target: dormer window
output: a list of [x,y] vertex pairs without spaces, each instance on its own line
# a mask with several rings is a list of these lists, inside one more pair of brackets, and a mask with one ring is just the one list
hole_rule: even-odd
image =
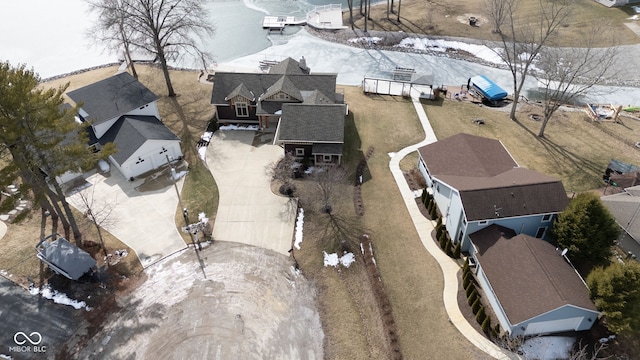
[[243,102],[236,102],[235,104],[236,116],[239,117],[247,117],[249,116],[248,105],[247,103]]

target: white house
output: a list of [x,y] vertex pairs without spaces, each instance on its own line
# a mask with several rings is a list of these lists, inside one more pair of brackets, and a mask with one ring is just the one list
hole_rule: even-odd
[[498,224],[533,237],[547,239],[548,231],[556,215],[564,209],[569,202],[561,181],[540,173],[519,166],[500,141],[461,133],[420,148],[418,166],[428,185],[432,189],[437,206],[444,219],[447,231],[454,244],[461,242],[462,251],[469,251],[470,246],[469,235],[492,224]]
[[161,121],[157,106],[158,97],[130,74],[124,72],[111,77],[67,93],[68,97],[77,104],[81,104],[78,116],[81,121],[86,121],[90,123],[89,131],[90,145],[99,148],[110,142],[115,144],[117,152],[109,157],[109,161],[127,178],[133,178],[155,169],[167,163],[168,159],[177,159],[182,157],[179,138],[168,129]]
[[494,224],[471,235],[472,246],[470,252],[476,264],[476,276],[485,294],[484,304],[488,301],[495,313],[502,329],[512,336],[531,336],[564,332],[589,330],[598,318],[599,313],[590,299],[588,289],[580,276],[568,262],[560,250],[546,241],[523,234],[517,234],[513,230]]

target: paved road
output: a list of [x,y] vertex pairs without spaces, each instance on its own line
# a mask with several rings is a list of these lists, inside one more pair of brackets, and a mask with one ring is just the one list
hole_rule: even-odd
[[126,298],[118,300],[121,309],[110,316],[96,335],[80,346],[79,353],[72,355],[75,359],[256,359],[311,360],[323,358],[323,334],[317,309],[314,284],[294,270],[291,259],[273,251],[231,242],[216,242],[200,253],[204,266],[205,277],[193,250],[187,250],[167,258],[146,269],[148,280]]
[[272,250],[285,255],[291,247],[297,206],[294,200],[274,195],[270,188],[270,180],[266,172],[267,167],[283,155],[283,149],[271,144],[274,133],[257,133],[253,131],[231,131],[216,131],[206,152],[206,162],[216,181],[220,193],[218,209],[213,230],[213,238],[217,240],[239,242]]
[[[82,321],[82,313],[86,310],[77,310],[69,306],[57,304],[41,297],[32,295],[23,288],[16,285],[0,276],[0,354],[10,356],[14,359],[54,359],[56,352],[60,350],[64,343]],[[33,332],[41,334],[41,342],[34,345],[18,332],[23,333],[36,343],[39,336]],[[14,335],[19,343],[25,342],[19,349],[15,348],[18,344],[14,341]]]

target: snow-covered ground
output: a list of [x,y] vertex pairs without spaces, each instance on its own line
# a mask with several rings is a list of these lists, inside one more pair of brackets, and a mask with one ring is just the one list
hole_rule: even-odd
[[[229,2],[211,2],[211,18],[218,27],[218,33],[208,45],[215,60],[228,60],[216,65],[218,70],[258,71],[259,61],[267,59],[279,60],[289,56],[295,59],[305,56],[313,72],[338,73],[338,84],[349,85],[361,85],[364,75],[379,77],[388,76],[395,67],[413,68],[422,73],[435,75],[435,85],[443,84],[448,85],[466,84],[468,78],[478,74],[485,74],[504,89],[511,89],[511,76],[507,71],[441,56],[356,48],[328,42],[314,37],[302,30],[280,40],[272,47],[260,23],[261,14],[282,15],[300,15],[312,8],[312,4],[305,1],[234,0]],[[87,12],[88,8],[84,0],[65,0],[64,5],[59,2],[43,0],[24,0],[20,1],[5,1],[0,4],[0,42],[0,61],[8,60],[13,64],[24,63],[33,68],[44,78],[117,61],[118,56],[107,53],[92,45],[85,34],[96,18]],[[400,45],[433,50],[448,48],[455,48],[467,51],[487,61],[495,63],[499,61],[491,50],[484,46],[441,40],[407,39]],[[635,87],[594,87],[588,100],[595,102],[608,102],[625,105],[640,105],[640,89]],[[640,46],[627,46],[624,50],[629,58],[637,58],[632,54],[640,54]],[[537,82],[533,79],[528,80],[524,89],[537,89]],[[238,19],[246,19],[250,15],[251,20],[238,23]],[[19,36],[7,36],[16,33],[16,29],[20,29]],[[377,39],[353,39],[357,42]],[[173,64],[187,67],[189,64]],[[228,31],[231,26],[237,30]]]

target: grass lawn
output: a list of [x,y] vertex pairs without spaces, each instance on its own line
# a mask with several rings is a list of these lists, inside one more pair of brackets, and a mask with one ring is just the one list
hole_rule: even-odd
[[[508,119],[508,112],[469,103],[463,103],[451,101],[424,102],[425,110],[436,135],[440,139],[462,132],[501,140],[510,153],[521,166],[562,179],[567,192],[579,192],[598,188],[604,185],[601,177],[609,161],[613,158],[632,163],[640,163],[640,151],[619,141],[600,129],[605,128],[623,134],[629,138],[640,137],[640,127],[636,120],[625,119],[625,123],[634,127],[613,123],[596,123],[585,120],[585,113],[581,111],[571,112],[557,112],[549,123],[545,132],[545,138],[536,137],[541,123],[529,119],[528,115],[534,113],[541,114],[541,109],[535,106],[524,106],[519,110],[518,123]],[[473,118],[483,118],[486,124],[478,126],[472,123]]]
[[[375,257],[392,306],[403,356],[410,359],[428,358],[484,358],[448,321],[442,302],[443,283],[440,269],[419,240],[389,169],[389,153],[421,140],[424,135],[411,102],[398,97],[380,96],[365,96],[357,87],[346,87],[343,92],[353,114],[353,124],[347,120],[346,133],[345,166],[352,170],[370,146],[375,148],[364,177],[365,182],[362,188],[365,211],[362,221],[372,238]],[[379,358],[376,354],[384,354],[386,349],[380,344],[385,338],[373,327],[380,326],[380,321],[370,317],[371,311],[358,310],[371,307],[371,295],[362,294],[370,286],[362,287],[363,265],[339,272],[332,268],[323,268],[319,254],[322,249],[315,240],[312,245],[306,231],[305,242],[297,253],[303,272],[317,281],[326,339],[325,349],[327,358],[354,359]],[[314,219],[305,219],[305,229]]]
[[[493,27],[488,23],[481,22],[475,27],[469,26],[468,17],[475,16],[481,19],[488,19],[488,12],[482,2],[462,0],[433,0],[429,1],[417,0],[402,0],[400,15],[400,23],[396,22],[397,14],[390,14],[391,21],[387,20],[387,2],[371,7],[371,20],[368,25],[369,30],[401,31],[411,33],[472,38],[483,40],[499,40],[491,31]],[[640,38],[624,25],[634,13],[630,5],[622,7],[609,8],[600,4],[593,0],[576,0],[572,7],[573,15],[566,27],[561,28],[558,37],[553,41],[559,46],[580,46],[589,26],[595,22],[611,24],[607,27],[615,36],[615,40],[619,45],[640,43]],[[519,1],[519,13],[535,22],[540,11],[539,1],[532,0],[526,1]],[[364,30],[364,18],[359,13],[359,5],[353,11],[356,28]],[[349,14],[348,10],[343,13],[343,21],[345,25],[349,25]],[[595,46],[611,46],[611,41],[607,39]],[[395,10],[400,2],[395,1]],[[552,0],[542,0],[543,4]]]

